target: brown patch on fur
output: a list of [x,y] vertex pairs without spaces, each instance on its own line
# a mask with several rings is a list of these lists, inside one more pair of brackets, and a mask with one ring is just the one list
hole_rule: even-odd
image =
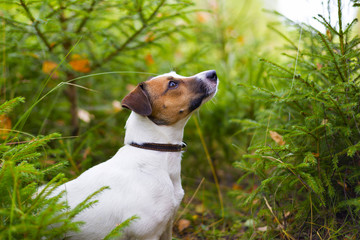
[[[202,83],[197,81],[195,77],[177,78],[166,76],[161,77],[156,77],[143,83],[144,90],[147,94],[151,104],[152,112],[149,118],[158,125],[171,125],[188,116],[197,106],[194,109],[193,103],[202,101],[206,92]],[[169,82],[175,81],[178,85],[173,88],[169,87]]]

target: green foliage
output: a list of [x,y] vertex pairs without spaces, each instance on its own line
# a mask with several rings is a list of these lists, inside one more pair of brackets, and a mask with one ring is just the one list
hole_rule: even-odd
[[12,99],[8,101],[5,101],[0,107],[0,114],[5,114],[11,112],[13,108],[21,102],[24,102],[24,98],[20,97],[18,97],[13,99]]
[[[357,19],[344,28],[342,24],[341,1],[338,1],[339,25],[333,26],[321,15],[317,18],[327,30],[325,34],[307,25],[293,23],[301,36],[301,45],[291,44],[287,46],[288,51],[283,55],[290,59],[287,64],[279,64],[269,60],[262,60],[267,66],[267,73],[270,78],[276,80],[280,87],[276,88],[261,88],[253,92],[255,97],[270,110],[266,114],[257,116],[255,120],[240,121],[251,129],[255,128],[271,137],[273,141],[264,136],[254,137],[248,155],[244,155],[242,160],[236,163],[237,166],[257,178],[261,182],[256,190],[250,194],[240,197],[242,206],[258,209],[254,216],[268,228],[266,232],[257,232],[258,236],[267,237],[279,237],[287,239],[304,238],[309,235],[323,239],[342,237],[359,238],[358,228],[360,220],[359,201],[360,164],[359,93],[359,46],[360,38],[350,33]],[[291,38],[281,34],[289,44]]]
[[[192,1],[164,0],[135,0],[51,1],[8,1],[0,3],[1,36],[0,53],[2,68],[1,79],[3,99],[12,99],[16,96],[25,96],[29,101],[10,112],[20,99],[7,101],[0,109],[0,114],[6,114],[15,123],[4,144],[0,145],[1,156],[13,165],[2,162],[10,185],[1,185],[0,190],[7,208],[1,208],[3,222],[7,224],[0,236],[4,238],[31,237],[36,225],[40,224],[41,236],[52,238],[45,225],[58,220],[59,233],[78,229],[78,225],[56,217],[69,210],[55,198],[51,203],[37,203],[31,213],[19,216],[22,206],[33,206],[35,187],[31,185],[48,179],[56,186],[63,182],[60,169],[73,178],[90,167],[109,158],[122,145],[124,133],[123,128],[128,112],[117,109],[120,99],[136,84],[153,75],[175,70],[182,75],[190,75],[208,69],[216,69],[220,79],[219,91],[213,103],[208,103],[197,115],[199,126],[190,120],[185,131],[185,140],[189,145],[182,164],[183,185],[186,189],[183,218],[191,220],[192,225],[186,230],[175,232],[176,236],[212,239],[231,238],[255,239],[294,238],[358,238],[356,228],[359,223],[360,182],[359,159],[360,138],[359,113],[359,37],[354,37],[355,21],[348,26],[332,26],[321,16],[317,17],[327,30],[325,34],[303,24],[289,23],[297,29],[297,39],[276,24],[268,27],[284,39],[286,52],[279,56],[275,43],[279,41],[265,29],[265,18],[262,14],[262,1],[244,1],[232,0],[199,1],[195,8]],[[220,182],[220,189],[213,184],[213,176],[206,158],[213,162],[215,172]],[[112,231],[107,238],[116,238],[127,225],[127,220]],[[57,136],[48,134],[59,131],[67,137],[44,145],[46,141]],[[54,204],[47,219],[39,205]],[[75,210],[74,214],[91,204],[91,199]],[[49,220],[43,221],[29,219],[34,214]],[[79,111],[87,114],[88,119],[78,120]],[[223,210],[217,193],[222,192],[224,200]],[[194,191],[204,176],[204,182],[199,191]],[[20,189],[14,193],[18,200],[12,200],[14,186]],[[204,134],[204,144],[200,141],[198,131]],[[15,185],[14,171],[20,183]],[[238,169],[232,169],[230,164],[243,157],[233,165]],[[18,131],[30,133],[23,137]],[[354,6],[359,5],[359,1],[353,0]],[[10,211],[13,202],[17,208]],[[39,147],[47,151],[34,151]],[[51,193],[53,184],[47,187]],[[10,214],[14,216],[10,225]],[[232,200],[237,204],[234,210]],[[41,134],[46,137],[33,137]]]
[[[83,223],[74,221],[74,217],[97,202],[91,199],[108,187],[103,187],[89,196],[74,208],[70,209],[63,197],[64,197],[64,190],[57,195],[53,193],[55,189],[65,182],[64,174],[60,173],[55,176],[47,184],[40,188],[39,185],[43,180],[45,175],[54,172],[59,172],[65,163],[60,162],[48,168],[40,168],[39,159],[44,155],[37,150],[44,147],[50,141],[61,136],[56,133],[46,136],[39,136],[23,142],[3,142],[0,147],[0,239],[57,239],[61,236],[65,237],[67,232],[72,231],[79,231],[79,226]],[[16,105],[25,100],[22,98],[16,98],[6,102],[0,106],[0,112],[7,113]],[[129,225],[133,218],[127,220],[116,228],[117,232]]]
[[[71,171],[75,174],[79,174],[85,169],[104,160],[104,156],[111,156],[123,139],[123,126],[128,113],[119,113],[119,102],[131,86],[148,78],[151,73],[149,67],[152,63],[151,49],[159,48],[174,35],[189,27],[188,15],[195,11],[192,2],[187,0],[155,0],[114,1],[102,0],[84,1],[80,0],[70,1],[25,1],[1,1],[0,26],[0,55],[2,67],[1,80],[1,91],[5,99],[10,99],[16,96],[24,96],[28,101],[9,116],[13,121],[14,128],[19,131],[24,131],[34,135],[60,132],[65,136],[72,135],[81,137],[65,139],[55,143],[58,157],[71,162]],[[79,120],[79,112],[87,114],[89,120]],[[114,133],[106,135],[105,131]]]

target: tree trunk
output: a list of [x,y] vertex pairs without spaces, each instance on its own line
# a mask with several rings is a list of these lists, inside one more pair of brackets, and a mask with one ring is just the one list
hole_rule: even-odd
[[[77,87],[73,85],[68,85],[67,89],[65,90],[65,94],[66,94],[70,103],[71,124],[72,130],[72,134],[73,136],[77,136],[79,133],[80,125],[78,115],[78,106],[77,91]],[[69,73],[67,73],[67,80],[70,80],[74,78],[73,74]]]

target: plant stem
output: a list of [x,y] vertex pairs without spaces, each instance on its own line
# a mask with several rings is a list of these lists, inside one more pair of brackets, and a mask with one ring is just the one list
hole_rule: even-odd
[[[341,0],[338,0],[338,10],[339,28],[339,35],[340,47],[342,56],[346,55],[345,54],[344,41],[344,33],[342,29],[342,15],[341,4]],[[347,67],[346,60],[343,56],[342,58],[342,60],[345,70],[344,72],[345,76],[345,80],[347,80],[348,76],[347,71]]]
[[[2,19],[3,37],[3,52],[2,69],[2,78],[0,84],[0,92],[2,88],[3,96],[3,101],[6,101],[6,33],[5,26],[6,28],[5,22],[7,22],[3,19]],[[3,16],[3,14],[4,13],[0,12],[0,16]]]
[[321,38],[327,49],[331,56],[333,57],[335,66],[338,73],[342,81],[345,82],[345,79],[341,71],[337,62],[336,57],[333,52],[329,45],[325,39],[322,33],[318,32],[318,34]]
[[195,119],[195,123],[200,139],[204,150],[206,155],[206,157],[210,166],[214,180],[218,193],[219,200],[221,209],[221,215],[223,219],[224,217],[224,208],[223,199],[217,175],[213,164],[207,147],[205,141],[200,127],[198,122],[197,118],[193,118]]

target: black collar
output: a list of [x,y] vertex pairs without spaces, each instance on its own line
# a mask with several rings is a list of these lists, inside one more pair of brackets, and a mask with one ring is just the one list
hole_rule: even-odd
[[184,142],[181,144],[168,144],[152,143],[148,143],[138,144],[133,142],[129,144],[131,145],[131,146],[143,149],[156,151],[165,152],[185,152],[187,148],[186,142],[185,144]]

